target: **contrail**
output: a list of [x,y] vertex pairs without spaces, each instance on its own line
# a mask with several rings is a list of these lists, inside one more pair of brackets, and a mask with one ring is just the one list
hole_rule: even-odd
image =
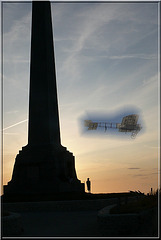
[[29,120],[27,119],[24,120],[10,126],[3,129],[3,131],[13,127],[27,121]]

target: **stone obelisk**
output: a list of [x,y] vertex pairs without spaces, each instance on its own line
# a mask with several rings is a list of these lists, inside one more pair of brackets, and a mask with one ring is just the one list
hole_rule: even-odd
[[16,157],[11,181],[4,188],[4,195],[37,195],[52,194],[70,192],[84,192],[84,184],[80,182],[77,177],[75,167],[75,157],[66,148],[61,145],[59,121],[58,103],[57,94],[56,77],[54,55],[53,37],[52,26],[51,9],[49,1],[32,1],[32,23],[31,46],[30,82],[29,111],[28,143],[19,153]]

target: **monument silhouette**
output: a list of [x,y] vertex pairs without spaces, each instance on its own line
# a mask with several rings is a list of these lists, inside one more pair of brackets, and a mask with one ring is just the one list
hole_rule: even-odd
[[51,7],[49,1],[32,1],[32,22],[31,45],[30,81],[29,110],[28,140],[28,144],[21,149],[16,157],[11,181],[4,188],[4,195],[28,195],[38,195],[75,192],[80,193],[84,193],[84,184],[77,177],[75,167],[75,158],[71,152],[61,145],[59,121],[56,79],[54,55],[53,36],[52,28]]

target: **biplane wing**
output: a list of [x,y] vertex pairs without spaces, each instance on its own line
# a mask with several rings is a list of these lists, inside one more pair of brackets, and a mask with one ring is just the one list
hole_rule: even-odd
[[121,125],[136,125],[139,117],[139,115],[135,114],[131,114],[133,115],[130,115],[123,117]]
[[118,125],[118,128],[120,132],[130,132],[134,130],[137,130],[138,128],[139,123],[138,125],[137,123],[139,116],[140,115],[135,114],[131,114],[133,115],[130,115],[123,117],[121,124]]

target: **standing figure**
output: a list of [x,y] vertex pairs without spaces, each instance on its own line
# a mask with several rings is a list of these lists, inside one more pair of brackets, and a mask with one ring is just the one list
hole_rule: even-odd
[[88,177],[86,183],[87,185],[87,189],[89,193],[91,190],[91,183]]

